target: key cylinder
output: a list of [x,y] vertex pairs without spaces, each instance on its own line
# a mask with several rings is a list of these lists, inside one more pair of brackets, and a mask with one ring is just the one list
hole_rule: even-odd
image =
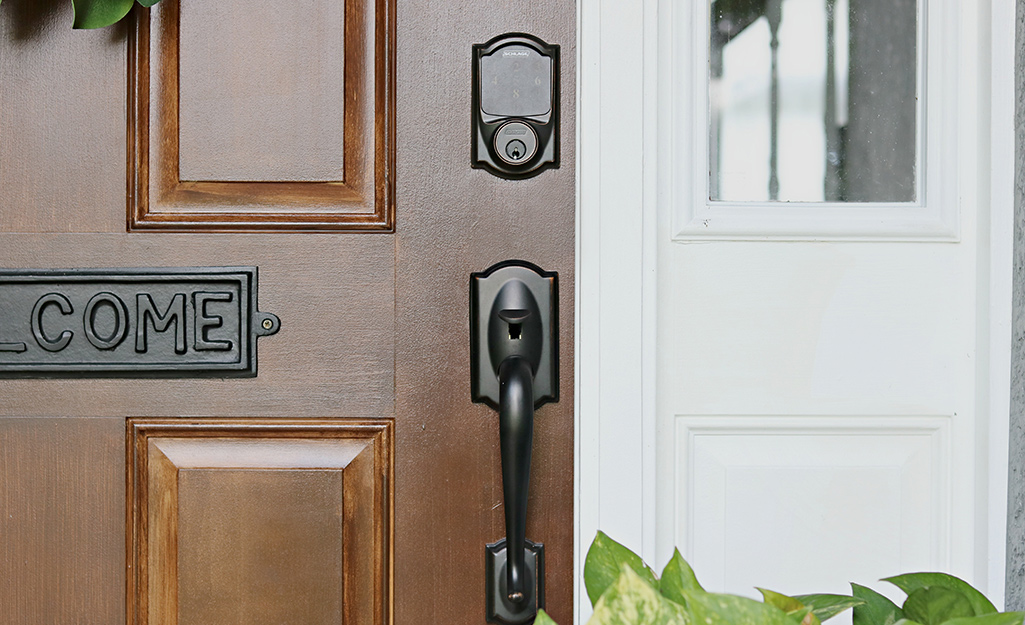
[[516,121],[512,121],[505,124],[496,132],[494,140],[496,152],[501,159],[512,165],[521,164],[531,159],[537,151],[538,140],[535,131],[527,124]]

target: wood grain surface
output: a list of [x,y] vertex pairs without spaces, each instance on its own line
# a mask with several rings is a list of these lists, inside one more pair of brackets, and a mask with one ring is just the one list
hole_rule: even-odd
[[[484,544],[504,537],[504,529],[497,414],[487,406],[470,404],[468,292],[469,274],[506,259],[522,259],[559,274],[560,400],[536,411],[527,537],[546,546],[546,608],[559,623],[572,623],[573,555],[573,352],[575,149],[576,6],[574,0],[545,0],[531,3],[502,0],[494,2],[410,2],[399,5],[398,75],[401,87],[398,91],[398,196],[396,256],[396,415],[397,509],[418,511],[396,516],[396,623],[484,623]],[[505,32],[528,32],[561,47],[562,167],[523,181],[504,180],[470,167],[470,47]],[[431,574],[425,576],[417,554],[421,545],[430,545]],[[423,471],[422,451],[429,449],[431,470]],[[435,97],[424,97],[418,86],[430,86]]]
[[21,418],[8,416],[0,420],[0,602],[0,623],[15,625],[41,623],[99,623],[117,625],[124,622],[125,477],[124,418]]
[[[339,23],[310,22],[309,10],[268,11],[246,4],[247,21],[237,19],[239,12],[217,11],[201,21],[191,13],[202,11],[172,0],[148,9],[137,8],[129,45],[128,226],[135,230],[155,229],[170,231],[392,230],[394,191],[394,0],[345,0]],[[290,54],[312,61],[319,73],[295,78],[287,70],[300,71],[302,66],[276,65],[289,76],[273,77],[274,63],[255,68],[227,58],[221,66],[209,67],[219,59],[214,53],[197,58],[195,51],[210,47],[210,27],[217,33],[218,49],[234,50],[243,55],[254,40],[260,40],[262,53],[274,55],[263,35],[272,22],[276,33],[301,32],[304,36],[276,40],[292,47]],[[323,91],[345,94],[346,104],[336,107],[342,118],[307,114],[313,92],[320,93],[318,78],[336,77]],[[328,161],[312,158],[310,134],[328,155]],[[312,54],[334,46],[343,32],[342,55]],[[266,164],[271,159],[292,163],[275,168]],[[341,166],[334,174],[325,169],[331,161]],[[254,115],[260,119],[260,126],[245,122]],[[259,132],[262,125],[274,128],[274,133]],[[340,138],[340,145],[330,146],[331,137]],[[274,104],[259,106],[264,99]]]
[[293,623],[299,625],[386,624],[391,590],[392,460],[392,421],[335,419],[237,419],[171,420],[131,419],[128,423],[128,523],[131,530],[128,560],[128,622],[139,625],[249,625]]
[[[0,11],[0,216],[0,266],[16,268],[259,266],[259,308],[281,317],[281,331],[260,341],[258,377],[249,379],[69,379],[0,381],[0,502],[0,571],[0,623],[30,624],[52,622],[123,623],[128,603],[126,589],[124,426],[130,416],[192,421],[219,418],[393,420],[395,456],[393,546],[394,593],[380,607],[398,625],[484,623],[484,545],[504,536],[497,414],[469,399],[468,276],[502,260],[519,257],[559,274],[561,400],[537,412],[527,536],[546,547],[546,607],[559,622],[571,623],[573,578],[573,346],[575,154],[575,2],[568,0],[539,1],[421,0],[395,3],[395,15],[374,27],[393,29],[395,161],[394,232],[127,232],[125,208],[137,183],[128,177],[130,77],[138,75],[128,54],[128,30],[72,31],[70,4],[53,0],[4,0]],[[527,180],[507,181],[470,168],[470,62],[472,45],[515,30],[561,45],[562,167]],[[374,76],[387,69],[388,57],[374,52]],[[392,87],[377,81],[373,93]],[[345,116],[359,108],[346,101]],[[258,18],[240,20],[258,29]]]
[[[250,181],[343,182],[345,83],[345,11],[354,7],[354,2],[304,2],[282,3],[271,0],[224,0],[210,3],[189,3],[180,7],[178,127],[179,143],[179,179],[189,181]],[[268,26],[257,29],[248,28],[234,17],[247,12],[261,15]],[[305,15],[301,21],[293,17],[299,10]],[[318,35],[309,36],[312,24]]]

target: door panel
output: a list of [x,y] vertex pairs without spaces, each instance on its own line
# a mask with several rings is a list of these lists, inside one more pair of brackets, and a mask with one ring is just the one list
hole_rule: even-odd
[[[281,318],[281,331],[261,341],[257,377],[245,379],[0,379],[0,529],[0,620],[13,623],[72,622],[124,623],[140,603],[126,588],[132,523],[126,520],[126,427],[131,423],[214,423],[218,419],[285,425],[318,418],[340,426],[369,422],[388,424],[394,468],[394,510],[379,520],[386,528],[385,584],[374,587],[375,621],[484,623],[484,545],[505,535],[496,412],[470,402],[468,276],[502,260],[518,257],[560,274],[561,401],[538,410],[527,536],[546,545],[546,607],[560,622],[572,621],[573,454],[572,351],[575,157],[571,140],[562,144],[562,167],[522,181],[503,180],[470,168],[470,47],[505,31],[524,31],[562,46],[561,137],[574,137],[575,3],[553,1],[529,5],[448,0],[401,4],[395,16],[395,126],[394,232],[127,233],[126,212],[131,196],[128,24],[93,32],[72,31],[70,5],[29,0],[4,0],[0,13],[0,179],[0,266],[15,268],[258,266],[260,308]],[[205,528],[261,528],[263,508],[300,506],[284,518],[281,536],[298,535],[335,499],[323,493],[349,489],[348,467],[335,475],[328,466],[286,475],[274,469],[241,474],[275,456],[274,451],[220,470],[175,465],[176,482],[192,494],[176,507],[181,518],[203,519],[180,534],[179,564],[192,571],[230,569],[224,560],[202,561],[208,544],[249,561],[240,569],[260,572],[261,530],[240,532],[236,543],[210,543]],[[190,590],[205,586],[183,568],[177,608],[181,623],[218,609]],[[344,591],[309,608],[327,621],[355,605]],[[238,29],[273,28],[273,17],[256,10],[232,13]],[[266,477],[273,505],[255,507],[240,496]],[[343,531],[323,539],[325,553],[359,549],[358,539],[349,540]],[[202,516],[203,500],[220,501],[227,515],[211,521]],[[244,577],[240,592],[268,600],[255,577]],[[300,482],[315,496],[299,505],[292,487]],[[345,115],[361,102],[346,84]],[[329,36],[309,17],[308,37]],[[312,166],[296,176],[326,177]],[[243,212],[260,204],[235,198]],[[326,578],[345,579],[335,568]]]
[[0,90],[0,178],[3,182],[0,232],[120,232],[124,230],[124,212],[116,208],[125,202],[124,166],[125,160],[125,103],[126,27],[120,24],[105,31],[70,32],[71,9],[58,2],[39,3],[18,0],[0,9],[0,27],[4,32],[0,65],[0,79],[5,88]]
[[[387,0],[349,0],[333,8],[311,3],[299,11],[275,9],[275,3],[197,6],[163,3],[136,19],[129,40],[129,229],[195,230],[389,230],[393,229],[394,177],[394,2]],[[232,17],[244,8],[254,21],[240,22]]]
[[128,435],[130,480],[127,505],[132,514],[129,556],[129,622],[174,625],[221,623],[288,623],[317,624],[386,622],[392,503],[392,422],[342,419],[272,420],[235,419],[169,420],[130,419]]

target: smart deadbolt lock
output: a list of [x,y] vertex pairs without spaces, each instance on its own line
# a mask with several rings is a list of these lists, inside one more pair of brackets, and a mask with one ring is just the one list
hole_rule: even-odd
[[485,169],[497,176],[510,179],[521,179],[536,175],[545,169],[559,167],[558,103],[559,99],[559,46],[547,44],[536,37],[521,32],[497,36],[486,43],[473,45],[472,77],[473,81],[471,167]]

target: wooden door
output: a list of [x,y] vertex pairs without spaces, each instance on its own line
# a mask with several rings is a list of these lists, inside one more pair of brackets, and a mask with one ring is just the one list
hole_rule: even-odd
[[[0,266],[8,269],[258,267],[259,307],[280,317],[280,331],[259,340],[258,375],[249,378],[80,376],[0,380],[0,623],[328,623],[365,624],[484,623],[485,545],[505,535],[496,413],[470,400],[468,290],[469,274],[514,257],[559,273],[561,400],[537,411],[527,537],[546,546],[546,608],[559,622],[571,623],[573,576],[573,382],[575,4],[563,1],[517,2],[353,0],[325,2],[166,0],[107,30],[72,31],[71,2],[4,0],[0,15]],[[512,182],[470,168],[470,46],[509,31],[528,32],[561,47],[561,168]]]

